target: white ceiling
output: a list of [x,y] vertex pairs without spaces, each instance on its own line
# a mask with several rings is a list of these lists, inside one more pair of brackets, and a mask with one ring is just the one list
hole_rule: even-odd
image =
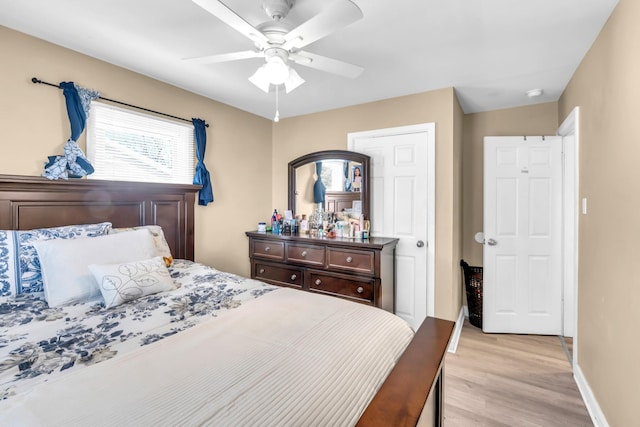
[[[354,80],[295,65],[296,70],[307,82],[289,94],[280,93],[280,117],[289,117],[454,86],[465,114],[557,100],[619,0],[353,0],[363,12],[364,18],[306,47],[307,51],[362,66],[366,70]],[[8,27],[140,73],[266,118],[274,118],[275,94],[262,92],[246,79],[264,62],[258,58],[226,63],[196,64],[183,58],[247,50],[252,48],[251,42],[189,0],[55,0],[0,0],[0,25]],[[261,9],[261,0],[223,0],[226,5],[254,26],[269,19]],[[297,26],[321,11],[327,0],[298,0],[287,19]],[[524,93],[533,88],[544,88],[544,95],[530,100]],[[46,69],[33,71],[37,77],[47,81]]]

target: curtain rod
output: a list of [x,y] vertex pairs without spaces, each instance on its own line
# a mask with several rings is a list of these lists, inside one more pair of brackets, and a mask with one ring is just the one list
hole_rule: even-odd
[[[192,123],[192,120],[190,120],[157,111],[138,106],[119,101],[101,96],[99,96],[99,100],[100,99],[114,103],[137,109],[168,117],[179,120],[187,122]],[[59,85],[54,84],[43,81],[33,76],[31,80],[34,84],[43,84],[54,87],[61,89]],[[205,124],[206,127],[209,127],[209,124]]]

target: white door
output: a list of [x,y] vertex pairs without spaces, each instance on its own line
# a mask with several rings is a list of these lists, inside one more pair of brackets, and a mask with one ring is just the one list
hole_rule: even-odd
[[484,142],[484,231],[485,235],[483,285],[483,331],[488,332],[521,333],[559,335],[562,330],[562,147],[561,137],[485,137]]
[[407,321],[416,330],[427,315],[434,316],[434,274],[433,269],[435,253],[434,236],[434,213],[435,173],[434,169],[435,139],[435,124],[420,125],[349,134],[349,149],[371,156],[370,192],[371,196],[371,236],[395,237],[400,239],[395,252],[396,276],[395,313]]

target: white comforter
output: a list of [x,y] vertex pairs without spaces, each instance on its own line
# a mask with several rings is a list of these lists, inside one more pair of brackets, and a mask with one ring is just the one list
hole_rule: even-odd
[[227,312],[155,343],[50,381],[0,404],[0,425],[45,425],[49,426],[100,425],[155,426],[159,425],[274,426],[345,426],[354,424],[413,336],[410,327],[399,318],[382,310],[334,298],[287,289],[278,289]]

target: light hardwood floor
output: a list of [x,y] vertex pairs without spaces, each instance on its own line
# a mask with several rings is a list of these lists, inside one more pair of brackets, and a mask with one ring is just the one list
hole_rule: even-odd
[[573,378],[570,365],[558,336],[547,336],[498,334],[485,334],[479,329],[465,322],[456,354],[448,352],[445,362],[445,394],[444,427],[497,426],[593,426],[592,422]]

